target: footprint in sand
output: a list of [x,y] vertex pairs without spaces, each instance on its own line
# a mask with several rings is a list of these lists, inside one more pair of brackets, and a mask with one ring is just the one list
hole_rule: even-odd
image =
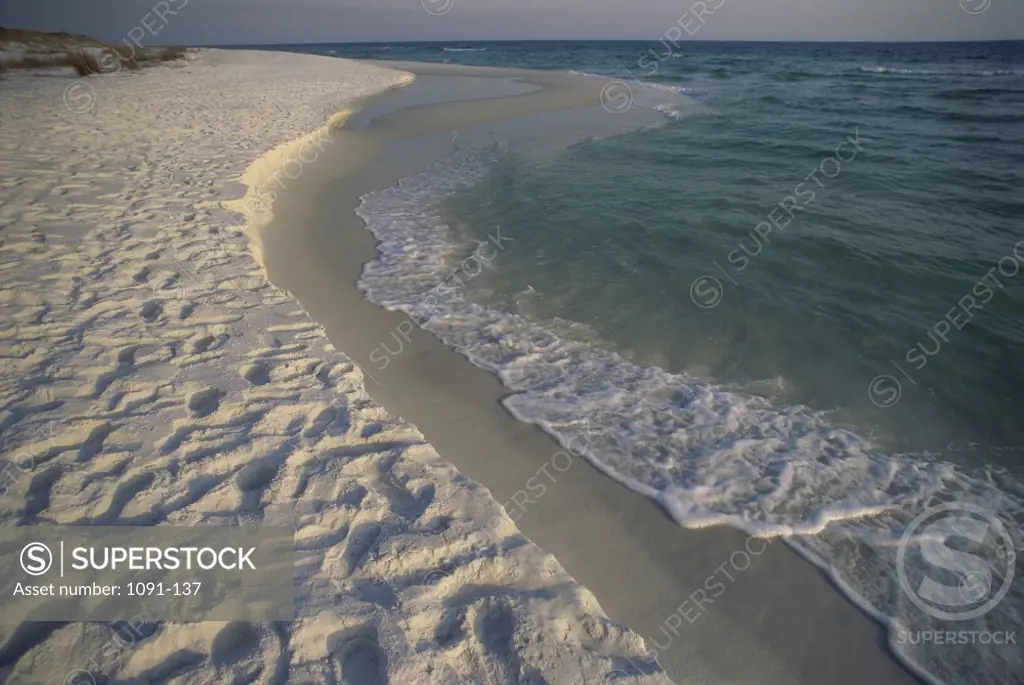
[[240,370],[242,377],[253,386],[260,386],[269,383],[271,379],[269,370],[262,364],[257,363],[244,365]]
[[162,306],[160,303],[153,300],[146,300],[141,305],[138,315],[141,320],[146,324],[155,323],[162,310]]
[[245,661],[258,651],[260,643],[260,636],[258,630],[251,623],[244,621],[236,621],[228,624],[216,635],[211,646],[210,657],[211,662],[219,666],[229,665]]
[[198,418],[206,416],[214,412],[219,408],[220,400],[222,393],[219,389],[213,386],[205,386],[189,394],[186,403],[189,412],[194,416]]
[[332,667],[335,674],[335,681],[341,685],[388,685],[387,668],[387,659],[377,640],[376,630],[370,629],[355,629],[339,636],[331,636],[328,641],[336,645],[330,650]]

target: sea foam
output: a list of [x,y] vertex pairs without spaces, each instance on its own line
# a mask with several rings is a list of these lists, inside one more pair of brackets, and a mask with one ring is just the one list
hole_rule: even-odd
[[[517,419],[535,424],[564,443],[585,423],[590,428],[589,460],[606,475],[659,502],[683,527],[726,524],[758,536],[779,537],[826,573],[853,602],[888,627],[891,647],[916,673],[933,682],[954,682],[971,672],[976,683],[1008,683],[1024,666],[1020,653],[988,645],[952,650],[948,645],[914,643],[904,639],[909,631],[1012,631],[1024,618],[1024,590],[1010,584],[1006,597],[984,615],[950,625],[914,605],[903,586],[917,587],[929,566],[921,557],[921,535],[904,536],[918,511],[948,500],[1004,513],[1006,528],[1018,529],[1024,517],[1024,487],[1005,474],[989,471],[970,472],[916,455],[885,455],[859,434],[830,425],[829,415],[801,406],[776,406],[766,400],[654,366],[640,367],[603,348],[586,327],[564,320],[537,322],[517,313],[481,306],[462,293],[438,295],[440,285],[455,263],[474,249],[437,213],[437,202],[482,179],[499,155],[495,148],[471,146],[389,189],[364,195],[357,212],[379,241],[379,258],[365,266],[359,285],[369,300],[385,308],[402,311],[479,366],[494,372],[513,393],[503,403]],[[903,558],[904,583],[897,572],[900,549],[910,550]]]

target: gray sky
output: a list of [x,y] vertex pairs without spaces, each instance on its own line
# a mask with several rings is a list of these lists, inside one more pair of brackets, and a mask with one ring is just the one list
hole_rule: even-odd
[[[661,38],[681,17],[694,35],[683,34],[684,40],[979,40],[1024,38],[1024,0],[702,0],[708,7],[718,9],[701,24],[690,12],[695,0],[403,0],[165,0],[166,5],[155,0],[0,0],[0,26],[83,33],[114,42],[147,23],[156,36],[145,34],[142,44],[234,44],[251,43],[560,38]],[[151,10],[177,7],[177,15],[166,14],[163,22]]]

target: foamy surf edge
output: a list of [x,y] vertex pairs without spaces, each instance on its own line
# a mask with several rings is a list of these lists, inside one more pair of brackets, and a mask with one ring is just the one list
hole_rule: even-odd
[[[832,426],[830,414],[801,406],[774,406],[766,400],[656,367],[639,367],[600,347],[580,342],[570,321],[532,321],[512,310],[488,308],[462,296],[453,298],[439,283],[475,247],[436,210],[438,201],[464,192],[485,177],[496,154],[466,149],[389,189],[364,195],[357,212],[380,243],[378,260],[367,265],[358,284],[370,302],[403,312],[479,367],[494,373],[511,392],[502,404],[518,420],[538,426],[566,447],[583,420],[593,429],[585,458],[607,476],[661,504],[678,524],[693,529],[726,524],[754,536],[780,538],[830,578],[837,589],[887,630],[890,649],[908,669],[930,684],[952,683],[965,668],[979,673],[980,682],[999,684],[1021,667],[1020,654],[966,648],[954,654],[945,645],[908,642],[906,633],[944,632],[949,624],[915,605],[896,568],[899,563],[916,582],[940,567],[916,553],[923,539],[912,530],[916,515],[952,498],[967,508],[979,506],[1005,519],[1007,528],[1024,519],[1024,487],[1006,473],[974,472],[920,455],[885,454],[862,435]],[[959,630],[1011,630],[1020,623],[1024,594],[1019,582],[991,612],[953,625]],[[912,551],[905,562],[897,559],[901,545]]]
[[226,201],[222,203],[225,208],[240,213],[244,219],[246,231],[252,241],[250,249],[255,259],[264,267],[261,231],[271,223],[274,217],[272,205],[277,193],[270,185],[284,172],[288,178],[286,166],[290,163],[299,163],[301,176],[302,165],[316,162],[316,157],[308,160],[302,153],[312,146],[317,150],[316,156],[323,150],[322,140],[333,130],[343,128],[349,118],[361,110],[366,99],[381,92],[406,87],[415,81],[415,75],[407,72],[394,71],[396,76],[388,80],[387,87],[367,93],[345,107],[329,115],[323,125],[312,131],[289,141],[280,144],[265,153],[251,164],[242,175],[240,181],[248,188],[241,198]]

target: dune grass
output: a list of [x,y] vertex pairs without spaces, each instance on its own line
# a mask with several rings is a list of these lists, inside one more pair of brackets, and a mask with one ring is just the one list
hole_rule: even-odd
[[170,61],[184,59],[186,52],[186,48],[175,46],[169,46],[160,49],[157,55],[157,59],[160,61]]
[[67,53],[67,59],[70,65],[75,71],[79,77],[100,73],[101,69],[99,61],[94,55],[83,50]]
[[143,67],[186,58],[186,48],[173,46],[139,48],[129,45],[116,45],[106,44],[86,36],[56,33],[56,34],[0,28],[0,48],[7,44],[28,48],[30,52],[22,57],[0,61],[0,73],[18,69],[36,69],[62,67],[71,67],[79,77],[125,70],[136,71]]

